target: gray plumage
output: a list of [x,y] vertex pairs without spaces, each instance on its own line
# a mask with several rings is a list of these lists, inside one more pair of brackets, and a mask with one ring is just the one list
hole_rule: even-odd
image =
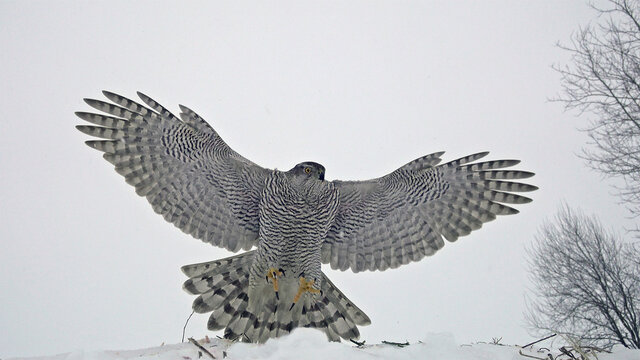
[[197,296],[192,308],[199,313],[211,312],[208,327],[213,330],[225,329],[225,337],[259,343],[287,333],[298,326],[322,329],[331,340],[359,338],[358,325],[370,324],[369,318],[333,285],[320,269],[323,262],[335,269],[359,271],[394,268],[433,254],[444,246],[444,239],[454,241],[501,215],[518,213],[508,205],[529,203],[531,199],[514,193],[536,190],[535,186],[512,181],[531,177],[534,173],[504,169],[519,164],[518,160],[477,161],[489,153],[483,152],[441,164],[442,151],[419,158],[382,177],[364,181],[324,181],[324,166],[313,162],[304,162],[287,171],[269,170],[255,164],[233,151],[199,115],[181,104],[179,118],[144,94],[138,94],[146,106],[105,90],[105,95],[112,103],[85,98],[88,105],[108,115],[84,112],[75,113],[82,119],[93,124],[76,126],[83,133],[102,139],[87,141],[88,145],[104,153],[104,158],[168,221],[194,237],[231,251],[252,250],[236,256],[212,262],[184,266],[182,270],[189,278],[183,286],[186,291]]

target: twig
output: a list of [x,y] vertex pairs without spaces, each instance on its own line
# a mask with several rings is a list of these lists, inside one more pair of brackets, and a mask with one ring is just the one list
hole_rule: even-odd
[[537,343],[548,339],[553,337],[557,335],[558,334],[553,334],[543,338],[530,343],[523,346],[521,347],[524,348],[525,348],[533,345]]
[[408,341],[407,341],[404,343],[391,342],[383,340],[382,343],[385,344],[392,345],[400,347],[402,347],[410,345]]
[[355,340],[351,339],[350,340],[351,342],[355,344],[359,347],[365,346],[364,345],[366,341],[359,342]]
[[184,342],[185,333],[187,325],[189,321],[193,314],[194,314],[195,310],[189,315],[189,316],[186,321],[184,327],[183,326],[182,341],[180,342]]
[[562,354],[566,355],[572,359],[576,359],[576,358],[572,353],[572,351],[567,349],[563,346],[564,347],[560,347],[559,349]]
[[242,336],[244,336],[247,340],[247,342],[252,343],[253,341],[245,334],[247,333],[243,333]]
[[535,359],[542,360],[546,360],[550,359],[548,357],[544,358],[538,357],[531,355],[524,354],[520,348],[519,350],[519,354],[522,356]]
[[189,339],[188,337],[189,342],[193,343],[196,346],[202,351],[207,354],[213,359],[216,359],[216,357],[212,354],[205,348],[201,345],[194,339],[190,337]]
[[583,349],[587,349],[593,351],[609,353],[611,353],[611,351],[603,349],[593,345],[591,346],[582,346]]

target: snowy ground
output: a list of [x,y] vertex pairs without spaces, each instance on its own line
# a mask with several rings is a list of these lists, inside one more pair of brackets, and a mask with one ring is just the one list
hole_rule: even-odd
[[[81,351],[28,359],[33,360],[108,360],[116,359],[163,360],[209,360],[212,356],[218,359],[329,359],[334,360],[345,359],[354,360],[377,359],[418,359],[441,360],[507,360],[539,358],[543,360],[548,358],[548,352],[530,348],[523,350],[514,346],[506,346],[480,343],[459,346],[449,334],[434,334],[427,336],[423,342],[403,347],[384,344],[358,347],[352,344],[327,342],[325,335],[318,331],[309,329],[298,329],[288,336],[273,340],[262,345],[238,343],[233,344],[225,340],[215,339],[200,340],[198,341],[211,355],[206,354],[195,345],[188,342],[138,350],[87,352]],[[597,360],[640,360],[640,350],[619,349],[612,354],[598,354]],[[553,355],[554,360],[558,354],[556,351]],[[568,359],[568,357],[558,357],[558,359]]]

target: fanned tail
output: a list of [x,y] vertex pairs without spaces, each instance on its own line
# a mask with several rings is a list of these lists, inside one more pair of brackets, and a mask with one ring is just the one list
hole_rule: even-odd
[[277,299],[273,296],[263,296],[262,301],[249,302],[249,270],[252,265],[254,250],[239,255],[215,261],[183,266],[182,271],[191,278],[183,284],[184,291],[198,296],[193,304],[194,311],[200,313],[211,313],[208,323],[209,330],[224,330],[224,337],[228,339],[264,343],[269,339],[287,334],[297,327],[316,328],[325,332],[328,338],[333,341],[357,339],[359,335],[358,325],[364,326],[370,324],[370,319],[356,306],[323,274],[321,290],[322,294],[306,298],[290,310],[290,299]]

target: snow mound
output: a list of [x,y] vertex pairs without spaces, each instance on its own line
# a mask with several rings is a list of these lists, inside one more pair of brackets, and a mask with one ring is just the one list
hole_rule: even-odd
[[453,359],[467,360],[486,359],[491,358],[497,360],[512,359],[512,353],[506,349],[483,349],[485,346],[463,347],[456,345],[452,336],[447,334],[432,334],[422,343],[401,347],[386,344],[358,347],[352,344],[332,342],[328,342],[324,334],[316,330],[303,328],[295,331],[289,336],[281,338],[276,341],[270,341],[263,345],[251,344],[234,344],[228,351],[229,359],[307,359],[311,360],[320,359],[348,359],[352,360],[381,359]]
[[[509,346],[479,343],[467,345],[458,345],[450,334],[430,334],[421,342],[402,347],[386,344],[358,346],[347,343],[328,342],[325,335],[317,330],[301,328],[294,331],[290,335],[261,344],[234,343],[223,339],[204,339],[197,342],[212,355],[207,354],[192,343],[188,342],[139,350],[87,352],[81,351],[51,356],[20,359],[27,360],[118,360],[126,359],[145,360],[210,360],[212,356],[218,359],[238,360],[243,359],[309,359],[353,360],[384,359],[399,360],[410,359],[449,360],[497,360],[532,359],[523,355],[533,356],[543,359],[547,358],[546,352],[539,352],[535,349],[523,350],[515,346]],[[612,354],[598,354],[598,360],[640,360],[640,350],[619,349]]]

